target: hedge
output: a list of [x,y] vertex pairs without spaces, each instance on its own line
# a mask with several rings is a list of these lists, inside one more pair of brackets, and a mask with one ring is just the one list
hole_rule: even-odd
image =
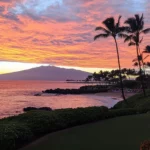
[[149,111],[149,110],[140,109],[142,110],[133,109],[123,109],[113,110],[109,110],[107,109],[109,108],[101,106],[103,107],[90,107],[86,108],[68,109],[63,109],[52,111],[45,111],[41,110],[31,111],[17,116],[4,119],[0,120],[0,150],[15,150],[23,146],[29,142],[46,134],[59,130],[79,125],[92,122],[115,117],[120,116],[131,115],[139,113],[144,113]]

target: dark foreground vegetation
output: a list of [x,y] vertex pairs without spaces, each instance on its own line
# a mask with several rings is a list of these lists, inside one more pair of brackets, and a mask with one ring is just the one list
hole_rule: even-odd
[[[49,134],[32,143],[26,147],[20,150],[149,150],[150,142],[144,142],[142,141],[148,140],[150,136],[148,130],[149,132],[150,117],[150,113],[146,113],[148,114],[136,115],[124,116],[97,122],[80,126],[75,127],[61,131]],[[141,145],[142,149],[140,149],[140,145]]]
[[78,89],[58,89],[60,88],[56,89],[51,89],[43,91],[43,93],[56,94],[90,94],[104,92],[108,92],[108,86],[102,85],[94,85],[92,86],[83,86]]
[[113,109],[124,109],[128,108],[141,109],[150,109],[150,90],[147,90],[147,96],[145,97],[144,98],[142,94],[138,94],[131,97],[127,99],[127,103],[125,103],[121,101],[114,106]]
[[[30,111],[26,113],[16,116],[0,120],[0,149],[3,150],[15,150],[25,145],[42,136],[52,132],[64,129],[75,126],[107,119],[110,118],[114,118],[119,116],[123,116],[130,115],[146,113],[150,111],[150,107],[138,107],[126,108],[116,107],[117,105],[112,109],[107,109],[109,108],[103,106],[101,107],[78,108],[76,109],[63,109],[51,111],[40,110]],[[138,102],[138,96],[140,97],[141,96],[141,101],[143,96],[139,95],[134,97],[133,96],[133,100],[135,97],[135,104],[137,100]],[[147,104],[150,104],[149,103],[147,99]],[[128,102],[129,104],[130,100],[129,98]],[[149,97],[146,98],[149,99]]]

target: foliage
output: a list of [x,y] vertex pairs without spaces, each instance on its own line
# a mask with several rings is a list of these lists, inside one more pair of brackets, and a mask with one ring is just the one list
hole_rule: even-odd
[[139,150],[140,145],[143,140],[145,139],[149,139],[149,135],[150,113],[145,113],[147,114],[138,115],[134,115],[119,117],[116,118],[89,124],[68,129],[61,132],[57,132],[52,134],[48,134],[48,135],[37,141],[22,149],[23,150],[49,150],[50,148],[53,150],[60,150],[60,146],[62,150],[104,150]]
[[[118,81],[119,77],[119,70],[117,69],[118,70],[106,71],[102,71],[102,70],[98,73],[94,73],[91,75],[87,77],[86,81],[106,81],[110,82],[108,81],[112,82],[115,81],[117,83],[119,80]],[[137,71],[134,70],[136,69],[130,69],[124,68],[122,69],[121,70],[121,74],[123,79],[126,80],[128,77],[130,80],[130,76],[134,76],[135,77],[139,75]]]
[[115,117],[120,116],[131,115],[139,113],[144,113],[150,110],[150,109],[141,109],[141,110],[133,108],[123,109],[114,110],[114,109],[110,110],[109,111],[107,107],[101,106],[103,107],[90,107],[86,108],[68,109],[61,109],[53,111],[46,111],[42,110],[30,111],[26,113],[16,116],[0,120],[0,146],[1,150],[14,150],[33,140],[34,137],[34,139],[51,132],[63,129],[74,126],[83,124],[97,121]]
[[108,112],[108,108],[106,107],[90,107],[88,108],[67,109],[66,109],[51,111],[37,110],[39,111],[30,111],[26,113],[16,116],[0,120],[0,149],[3,150],[14,150],[30,141],[35,137],[36,138],[40,136],[48,133],[54,131],[66,128],[73,126],[82,124],[99,120],[103,119],[103,113]]
[[21,146],[29,142],[33,137],[33,135],[31,131],[28,126],[24,124],[19,122],[19,121],[16,122],[12,121],[8,121],[4,120],[6,121],[1,121],[0,124],[0,149],[3,150],[13,150],[20,146]]
[[[143,14],[140,16],[137,14],[133,17],[128,18],[125,22],[128,26],[126,31],[128,34],[125,39],[124,42],[129,42],[128,45],[131,46],[135,46],[136,48],[137,60],[139,68],[140,78],[141,84],[143,91],[144,96],[146,96],[146,93],[144,84],[142,67],[141,67],[143,63],[143,67],[144,65],[143,56],[140,50],[140,44],[142,43],[143,39],[144,38],[140,36],[143,34],[146,34],[150,32],[150,28],[144,29],[144,18]],[[137,65],[137,63],[134,63],[134,65]],[[144,66],[143,69],[144,71]]]
[[120,109],[129,108],[144,109],[150,109],[150,92],[148,89],[147,93],[147,97],[144,97],[143,94],[138,94],[131,97],[127,99],[127,104],[121,101],[116,104],[113,108],[114,109]]
[[125,88],[133,89],[141,87],[140,86],[140,82],[139,82],[135,80],[124,80],[123,83]]
[[119,71],[119,77],[121,90],[123,99],[126,100],[124,93],[123,82],[122,83],[123,79],[121,73],[121,68],[120,59],[119,50],[118,46],[117,37],[124,38],[124,36],[123,32],[126,31],[126,27],[124,27],[122,26],[121,28],[120,24],[121,16],[119,16],[117,22],[114,21],[116,20],[112,17],[108,18],[102,22],[105,27],[105,28],[100,26],[95,28],[96,32],[98,30],[103,31],[103,33],[101,33],[95,36],[94,39],[95,40],[97,40],[99,38],[105,38],[112,37],[114,40],[116,47],[117,58]]

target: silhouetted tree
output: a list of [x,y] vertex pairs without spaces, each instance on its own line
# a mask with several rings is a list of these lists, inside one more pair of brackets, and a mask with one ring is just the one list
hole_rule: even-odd
[[94,76],[90,75],[86,78],[86,81],[91,81],[93,77]]
[[142,72],[141,65],[142,57],[139,47],[141,42],[143,41],[143,36],[141,39],[141,34],[146,34],[150,32],[150,28],[144,29],[144,18],[142,13],[142,16],[139,16],[137,13],[134,17],[130,18],[128,18],[125,22],[128,26],[126,29],[126,30],[129,35],[125,38],[125,42],[129,41],[128,42],[130,43],[127,45],[132,46],[136,46],[137,59],[140,72],[142,89],[143,89],[144,96],[146,96],[146,93],[144,85]]
[[[93,74],[88,76],[86,80],[87,81],[91,81],[91,79],[95,81],[112,81],[112,80],[116,82],[117,83],[118,83],[120,74],[120,71],[118,70],[106,71],[102,71],[102,70],[98,73],[93,73]],[[136,69],[129,69],[125,68],[121,70],[122,76],[122,77],[124,80],[127,79],[128,76],[133,76],[137,77],[138,73],[134,70]]]
[[120,27],[120,22],[121,16],[119,16],[118,21],[119,22],[115,23],[115,19],[113,17],[109,18],[107,18],[107,19],[103,21],[103,23],[105,27],[105,28],[100,26],[95,28],[96,32],[98,30],[105,32],[100,34],[99,34],[94,37],[94,40],[97,40],[99,38],[104,38],[113,37],[114,41],[115,41],[117,56],[118,61],[119,73],[120,83],[122,94],[123,99],[126,100],[124,92],[122,77],[121,72],[120,58],[119,53],[118,45],[117,41],[117,37],[122,37],[120,38],[124,37],[124,34],[121,34],[125,31],[125,27]]
[[150,46],[148,44],[143,52],[146,53],[150,53]]

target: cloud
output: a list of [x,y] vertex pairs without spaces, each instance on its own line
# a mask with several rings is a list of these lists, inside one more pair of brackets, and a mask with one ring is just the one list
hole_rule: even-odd
[[26,0],[28,1],[17,3],[16,2],[16,6],[11,9],[10,11],[17,15],[24,15],[29,17],[33,19],[34,20],[52,20],[61,22],[76,21],[81,21],[82,19],[82,18],[75,14],[78,12],[78,8],[73,6],[73,4],[66,0],[67,1],[59,0],[50,0],[52,1],[47,0],[43,1],[44,0]]
[[[53,63],[59,65],[85,67],[109,67],[107,68],[117,67],[116,51],[114,42],[112,38],[104,39],[100,39],[96,41],[92,41],[94,36],[99,33],[94,31],[95,27],[101,25],[101,22],[108,17],[113,16],[117,18],[121,13],[122,17],[122,23],[127,17],[132,16],[136,13],[140,13],[144,12],[145,20],[145,26],[150,28],[150,19],[149,4],[148,0],[139,1],[131,0],[122,1],[118,0],[113,1],[111,0],[63,0],[0,0],[0,47],[1,51],[0,60],[39,63]],[[132,66],[132,60],[136,55],[134,47],[129,47],[120,39],[118,39],[122,67],[128,67]],[[144,36],[144,40],[140,49],[144,49],[145,45],[149,44],[150,36]]]

